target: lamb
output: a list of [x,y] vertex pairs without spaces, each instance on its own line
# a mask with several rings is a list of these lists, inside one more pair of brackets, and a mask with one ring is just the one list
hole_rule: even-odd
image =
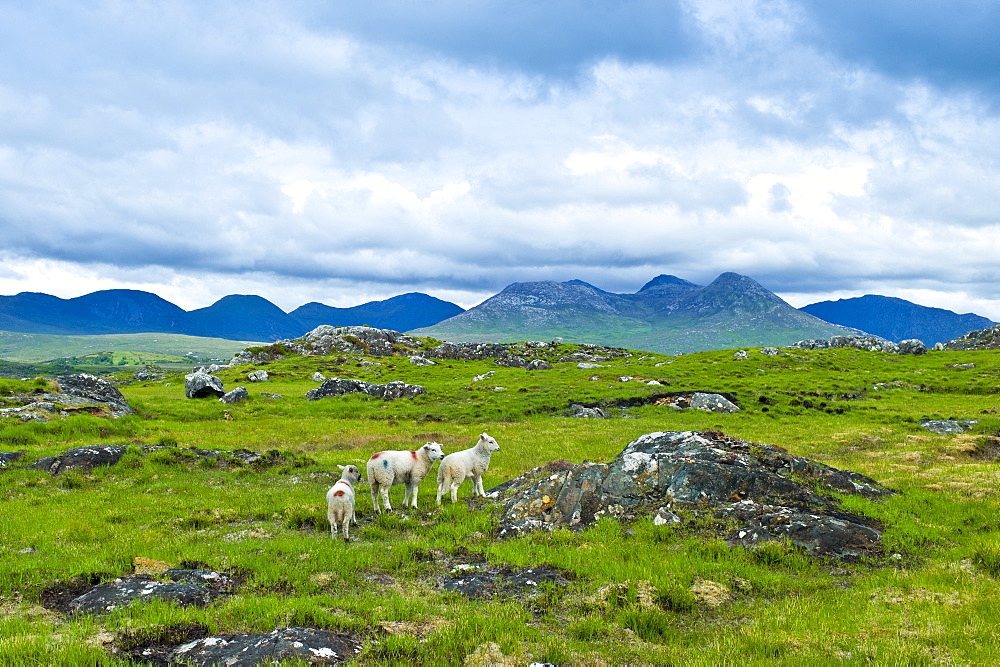
[[437,505],[442,505],[442,496],[450,487],[452,503],[457,502],[457,492],[460,485],[467,479],[473,479],[473,494],[479,496],[485,496],[482,480],[482,474],[488,469],[492,452],[501,449],[497,441],[486,433],[482,433],[476,445],[471,448],[447,455],[442,461],[439,467],[437,479],[438,484],[437,497]]
[[390,450],[376,453],[367,461],[367,470],[374,507],[377,513],[381,513],[378,498],[380,496],[386,511],[392,511],[389,500],[389,489],[396,484],[405,484],[403,508],[410,504],[413,509],[417,509],[417,492],[419,484],[427,475],[434,462],[444,458],[441,444],[436,442],[428,442],[415,451],[402,451]]
[[349,526],[351,522],[357,524],[354,511],[355,497],[354,484],[362,481],[361,473],[355,465],[337,466],[342,470],[341,477],[329,490],[326,495],[328,506],[328,518],[331,528],[331,539],[336,537],[338,524],[341,524],[344,541],[349,541]]

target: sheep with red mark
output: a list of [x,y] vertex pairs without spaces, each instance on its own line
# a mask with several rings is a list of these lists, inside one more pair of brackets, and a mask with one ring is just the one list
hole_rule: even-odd
[[457,492],[460,485],[467,479],[473,479],[473,496],[485,496],[482,480],[482,475],[489,467],[492,452],[499,451],[500,447],[494,438],[483,432],[475,446],[468,449],[452,453],[444,457],[439,467],[437,478],[438,487],[436,500],[438,505],[442,505],[442,497],[450,488],[451,498],[453,503],[457,502]]
[[338,465],[342,472],[341,477],[328,491],[326,495],[328,506],[328,518],[331,528],[331,539],[336,537],[338,525],[340,524],[344,540],[349,541],[349,523],[357,523],[354,510],[355,502],[354,485],[363,480],[358,468],[353,465],[342,466]]
[[375,511],[380,514],[379,496],[386,511],[392,511],[389,499],[389,488],[399,484],[405,485],[403,507],[410,505],[413,509],[417,509],[417,492],[419,484],[428,474],[434,462],[444,458],[441,444],[436,442],[428,442],[415,451],[388,450],[376,453],[367,461],[367,472]]

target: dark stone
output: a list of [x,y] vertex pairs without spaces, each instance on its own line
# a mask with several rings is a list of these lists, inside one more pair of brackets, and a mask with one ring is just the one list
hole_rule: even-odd
[[99,466],[108,466],[117,464],[128,448],[123,445],[94,445],[75,448],[68,450],[62,455],[51,457],[44,457],[39,459],[29,467],[35,469],[47,471],[55,475],[73,469],[87,471]]
[[743,538],[732,538],[740,544],[750,533],[758,536],[750,542],[787,537],[810,553],[854,558],[880,550],[880,532],[873,520],[839,511],[835,501],[819,492],[823,488],[874,499],[892,493],[867,476],[791,455],[777,447],[746,442],[715,431],[650,433],[635,440],[607,465],[587,462],[557,469],[542,466],[489,491],[503,506],[499,530],[501,538],[560,526],[573,529],[589,526],[603,516],[625,520],[683,510],[697,514],[734,518],[744,525],[733,534],[745,533]]
[[17,452],[0,452],[0,469],[7,467],[8,465],[17,461],[23,456],[24,452],[22,450]]
[[71,613],[108,613],[116,609],[127,606],[138,600],[158,599],[171,601],[182,606],[203,606],[216,597],[217,593],[208,586],[183,582],[159,582],[149,575],[141,574],[132,574],[116,579],[111,583],[99,585],[71,601],[69,605]]
[[549,363],[543,360],[539,359],[535,359],[530,362],[525,368],[530,371],[539,370],[552,370],[553,366]]
[[185,376],[185,396],[190,399],[209,397],[222,397],[225,393],[221,379],[214,375],[199,371],[189,374]]
[[527,368],[529,364],[528,360],[519,356],[511,354],[504,354],[496,359],[495,363],[499,366],[513,368]]
[[459,593],[468,597],[478,599],[529,597],[538,593],[540,584],[555,584],[563,588],[569,583],[563,573],[553,568],[545,566],[530,568],[523,568],[511,566],[492,566],[484,564],[460,564],[452,567],[451,573],[439,580],[439,586],[446,591]]
[[246,388],[242,386],[239,386],[219,398],[220,402],[228,404],[233,404],[238,403],[249,398],[249,394]]
[[91,400],[97,403],[106,404],[111,408],[112,416],[117,417],[134,413],[133,409],[129,406],[126,400],[119,390],[107,380],[87,373],[56,377],[61,393],[71,396]]
[[223,457],[233,457],[247,464],[256,463],[264,458],[262,454],[248,450],[208,450],[196,448],[185,448],[162,445],[145,445],[140,448],[143,453],[158,452],[168,452],[174,454],[178,458],[194,458],[203,459]]
[[201,665],[248,665],[273,664],[283,661],[300,661],[316,664],[341,664],[355,659],[361,651],[362,644],[359,636],[349,633],[298,627],[287,627],[263,634],[223,635],[203,638],[178,646],[171,655],[171,662]]
[[364,393],[385,400],[395,400],[401,398],[410,398],[427,393],[426,389],[419,385],[411,385],[401,381],[393,381],[386,384],[377,384],[355,379],[346,379],[332,378],[323,382],[319,387],[309,390],[306,394],[307,400],[317,400],[328,397],[354,393]]

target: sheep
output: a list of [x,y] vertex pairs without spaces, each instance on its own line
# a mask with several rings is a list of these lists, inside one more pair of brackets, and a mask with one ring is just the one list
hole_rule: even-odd
[[354,511],[355,497],[354,484],[363,481],[359,470],[355,465],[337,466],[342,470],[341,477],[328,491],[326,495],[328,506],[328,518],[331,528],[331,539],[336,537],[338,524],[341,524],[344,541],[349,541],[349,526],[351,522],[357,524]]
[[438,487],[436,500],[439,507],[442,503],[442,497],[450,487],[452,503],[457,502],[457,494],[459,486],[467,479],[473,479],[473,494],[477,496],[485,496],[482,480],[482,474],[489,468],[491,453],[501,448],[494,438],[483,432],[476,445],[471,448],[447,455],[440,464],[437,477]]
[[402,451],[390,450],[376,453],[367,461],[367,470],[375,512],[381,513],[378,498],[380,496],[386,511],[392,511],[388,492],[391,487],[398,484],[405,484],[403,508],[410,504],[413,509],[417,509],[417,493],[420,482],[426,477],[434,462],[444,458],[441,444],[436,442],[428,442],[415,451]]

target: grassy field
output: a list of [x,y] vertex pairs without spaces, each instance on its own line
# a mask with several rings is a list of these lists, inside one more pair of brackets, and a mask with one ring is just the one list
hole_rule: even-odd
[[[366,641],[358,663],[460,665],[472,654],[484,657],[492,642],[514,664],[537,662],[585,665],[654,664],[993,664],[1000,651],[995,625],[1000,613],[1000,354],[993,352],[932,352],[919,358],[849,350],[789,351],[773,358],[751,348],[748,360],[735,360],[732,350],[676,356],[640,353],[587,370],[565,362],[546,372],[501,367],[492,362],[445,361],[429,367],[411,365],[405,357],[302,357],[220,371],[227,390],[244,384],[252,398],[238,405],[184,398],[183,375],[120,387],[138,414],[112,421],[84,415],[45,423],[0,420],[0,451],[25,450],[27,460],[89,443],[130,445],[118,466],[56,476],[26,469],[0,469],[0,664],[119,664],[111,651],[140,637],[163,637],[196,622],[212,633],[267,632],[281,626],[302,625],[355,632]],[[754,551],[727,547],[708,525],[656,525],[648,518],[624,526],[608,519],[580,533],[563,530],[500,541],[490,501],[467,502],[470,484],[462,486],[459,504],[435,507],[433,481],[422,484],[419,509],[374,517],[367,486],[360,487],[352,543],[330,539],[324,496],[339,464],[363,465],[371,454],[382,449],[414,449],[430,439],[443,443],[446,452],[469,447],[484,430],[501,443],[484,482],[487,488],[554,459],[608,461],[639,435],[655,431],[711,429],[867,474],[900,493],[878,502],[845,498],[846,507],[884,521],[886,558],[850,564],[813,558],[777,542]],[[244,576],[240,591],[200,609],[148,602],[100,616],[65,617],[42,606],[47,591],[76,582],[105,580],[131,572],[136,557],[169,562],[196,561]],[[477,561],[524,567],[546,564],[564,572],[571,583],[527,598],[475,602],[436,585],[453,564]],[[388,403],[356,395],[306,402],[313,372],[378,382],[400,380],[425,386],[429,394]],[[623,409],[616,406],[664,391],[705,390],[733,393],[743,409],[731,416],[645,405]],[[270,466],[184,457],[189,448],[275,450]],[[932,435],[917,423],[922,419],[979,419],[974,431],[951,436]],[[615,416],[608,420],[564,418],[570,402],[602,404]],[[0,380],[0,403],[30,383]],[[266,368],[270,382],[249,383],[246,374]],[[138,447],[157,444],[172,448],[144,454]],[[714,601],[701,594],[706,588],[726,592]],[[401,504],[402,489],[393,488],[394,507]]]

